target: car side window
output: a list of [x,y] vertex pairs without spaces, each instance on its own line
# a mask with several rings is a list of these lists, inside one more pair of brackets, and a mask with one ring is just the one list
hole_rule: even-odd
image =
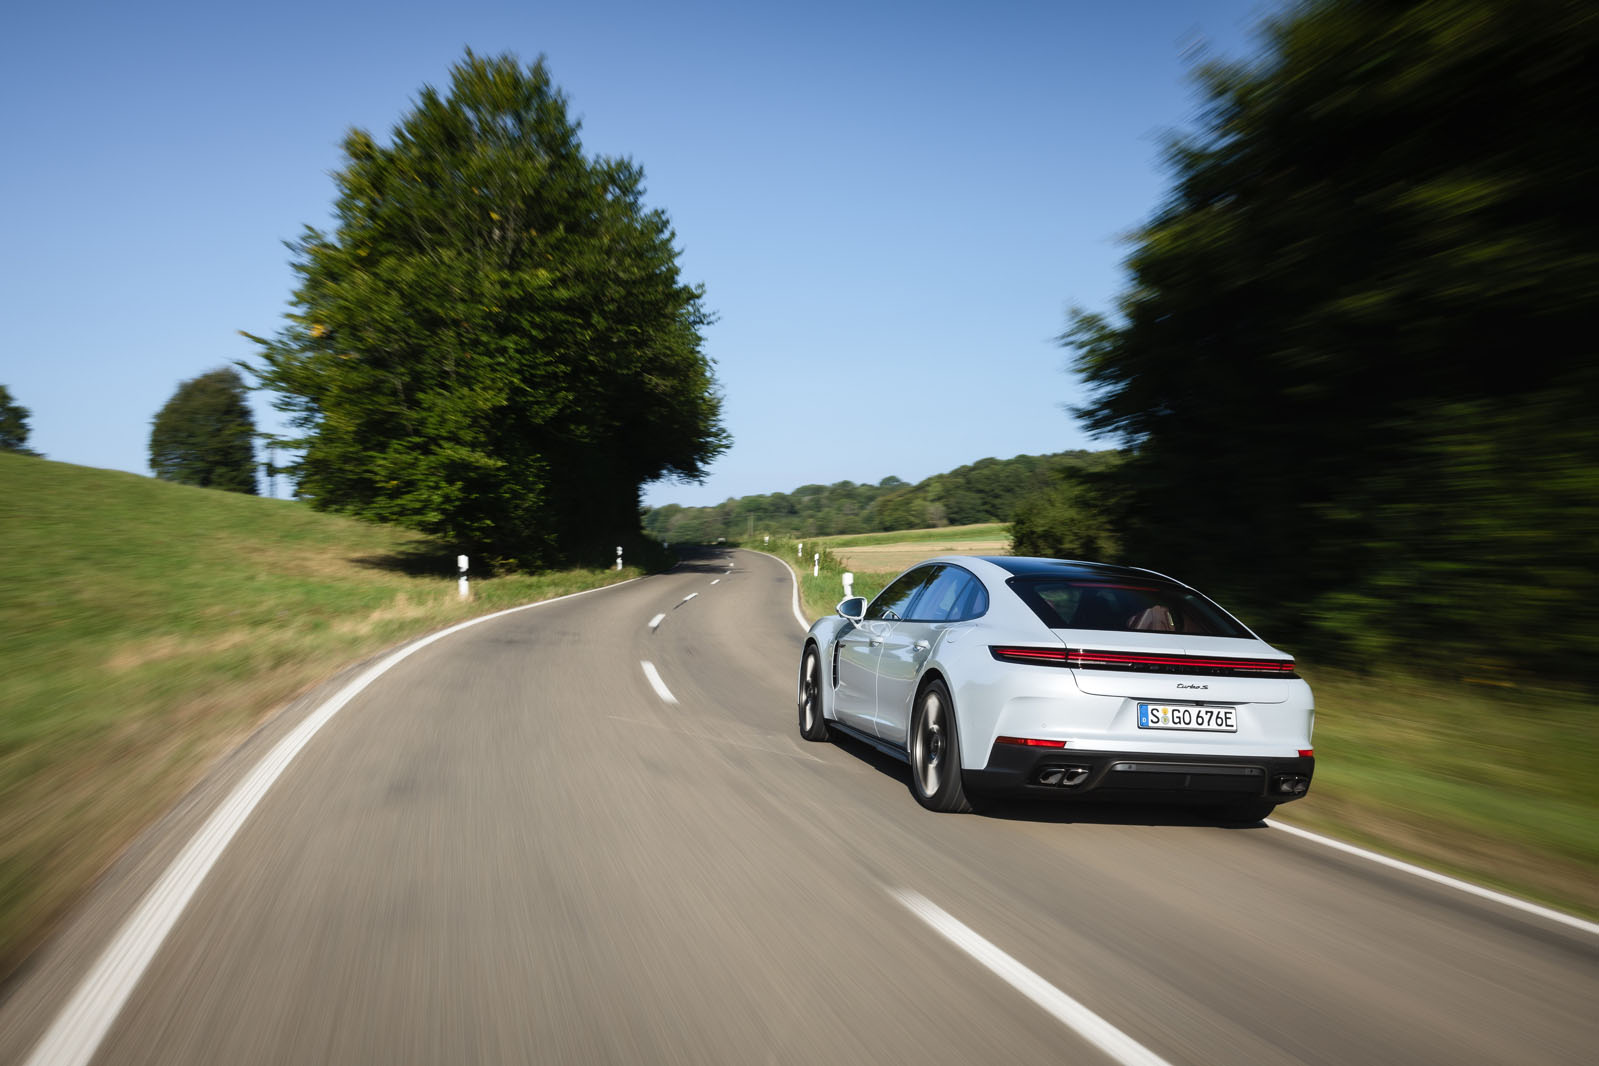
[[900,620],[907,616],[910,606],[919,591],[936,576],[936,567],[918,567],[902,575],[881,592],[873,601],[865,613],[864,620]]
[[964,570],[953,566],[939,566],[937,575],[911,605],[909,620],[924,622],[940,622],[956,620],[960,606],[967,593],[967,583],[973,580]]
[[950,619],[952,621],[966,621],[980,617],[987,613],[990,605],[988,593],[982,582],[970,574],[967,574],[967,585]]

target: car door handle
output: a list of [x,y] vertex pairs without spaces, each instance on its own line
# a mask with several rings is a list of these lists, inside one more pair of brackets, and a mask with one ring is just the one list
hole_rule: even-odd
[[930,649],[930,642],[926,640],[916,640],[913,646],[916,651],[926,651]]
[[882,644],[882,640],[878,638],[874,638],[869,641],[869,645],[872,647],[877,647]]

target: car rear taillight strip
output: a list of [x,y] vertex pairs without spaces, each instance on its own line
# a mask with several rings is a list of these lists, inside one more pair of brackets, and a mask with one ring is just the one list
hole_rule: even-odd
[[990,646],[990,652],[994,658],[1003,661],[1030,663],[1063,667],[1067,665],[1067,651],[1064,647]]
[[990,646],[992,656],[1001,661],[1084,669],[1215,676],[1294,678],[1299,677],[1293,660],[1257,659],[1192,655],[1118,652],[1058,647]]
[[1173,654],[1152,654],[1100,651],[1085,649],[1067,649],[1066,663],[1074,668],[1087,669],[1222,676],[1295,678],[1297,676],[1294,660],[1257,659]]

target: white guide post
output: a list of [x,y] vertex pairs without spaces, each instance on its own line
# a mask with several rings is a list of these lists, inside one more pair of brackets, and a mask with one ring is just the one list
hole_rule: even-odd
[[616,551],[616,562],[615,569],[619,571],[623,568],[623,549],[621,546],[617,546]]
[[854,576],[852,572],[845,572],[842,578],[844,593],[844,598],[848,599],[853,596],[853,586]]
[[468,574],[469,562],[468,556],[460,553],[457,558],[458,574],[458,594],[461,599],[469,599],[470,593]]
[[803,542],[799,542],[797,546],[796,555],[797,558],[802,558],[803,552]]
[[813,556],[813,577],[819,576],[819,553],[815,553]]
[[768,534],[763,537],[763,544],[769,545],[770,538]]

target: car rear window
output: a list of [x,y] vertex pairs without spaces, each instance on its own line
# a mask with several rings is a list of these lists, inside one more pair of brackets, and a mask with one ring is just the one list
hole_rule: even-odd
[[1015,578],[1007,583],[1049,628],[1134,632],[1159,632],[1186,635],[1249,638],[1250,634],[1213,603],[1192,590],[1167,582],[1136,579]]

